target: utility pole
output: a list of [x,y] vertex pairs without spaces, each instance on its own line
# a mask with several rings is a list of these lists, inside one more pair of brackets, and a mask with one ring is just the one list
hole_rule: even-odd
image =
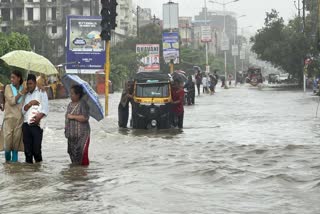
[[115,29],[117,25],[116,22],[116,17],[117,15],[116,10],[117,4],[118,6],[117,0],[101,0],[102,7],[101,14],[102,18],[101,25],[101,30],[102,30],[100,35],[102,40],[106,41],[106,62],[104,67],[105,73],[105,116],[108,116],[108,110],[109,90],[109,86],[110,66],[111,68],[110,61],[110,49],[111,31]]
[[136,22],[137,26],[137,37],[139,40],[140,34],[139,27],[140,29],[139,25],[140,23],[139,22],[140,12],[140,8],[138,5],[136,10],[137,18],[137,24]]

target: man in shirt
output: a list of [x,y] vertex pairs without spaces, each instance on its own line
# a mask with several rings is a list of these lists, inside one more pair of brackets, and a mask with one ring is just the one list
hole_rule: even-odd
[[27,86],[28,92],[25,97],[25,101],[22,110],[24,117],[24,121],[22,129],[23,131],[23,141],[25,150],[26,162],[33,164],[33,157],[35,160],[35,162],[42,162],[42,156],[41,147],[43,135],[43,130],[40,125],[41,120],[48,115],[48,98],[46,93],[38,89],[36,80],[36,76],[32,74],[29,74],[27,80]]

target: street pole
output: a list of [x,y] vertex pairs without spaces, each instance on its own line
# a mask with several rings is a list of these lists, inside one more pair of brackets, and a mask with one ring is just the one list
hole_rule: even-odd
[[110,40],[107,40],[106,43],[106,56],[105,73],[105,116],[108,116],[108,112],[109,90],[109,84],[110,68]]
[[[235,88],[237,84],[237,64],[236,57],[238,56],[234,55],[234,71],[235,77],[234,75],[235,81]],[[237,29],[237,25],[235,25],[234,40],[234,47],[236,44],[236,39]]]
[[[206,48],[205,46],[206,50],[206,69],[208,65],[209,65],[208,62],[208,42],[206,42]],[[205,6],[205,24],[207,27],[207,5],[206,0],[204,0]]]
[[[226,81],[227,83],[227,52],[225,49],[224,54],[224,64],[225,80],[225,88],[227,88]],[[226,6],[224,2],[223,4],[223,8],[224,22],[223,33],[223,37],[225,37],[226,31]]]

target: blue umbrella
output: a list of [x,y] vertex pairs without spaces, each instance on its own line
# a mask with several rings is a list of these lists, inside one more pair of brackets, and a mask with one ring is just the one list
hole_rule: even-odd
[[103,109],[103,108],[96,93],[88,83],[76,75],[73,75],[67,74],[63,76],[62,81],[63,84],[68,92],[70,92],[71,87],[74,85],[81,85],[85,94],[86,95],[82,98],[85,100],[89,107],[89,115],[98,121],[102,120],[104,118]]

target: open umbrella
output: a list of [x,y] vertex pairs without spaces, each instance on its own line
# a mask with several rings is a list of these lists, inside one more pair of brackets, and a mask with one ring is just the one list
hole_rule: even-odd
[[89,107],[89,115],[98,121],[102,120],[104,118],[103,109],[103,108],[96,93],[88,83],[80,78],[80,76],[67,74],[62,77],[62,82],[68,92],[70,93],[70,88],[74,85],[80,85],[83,89],[85,96],[81,99],[84,99],[88,105]]
[[23,69],[28,70],[47,75],[57,74],[58,72],[54,65],[46,58],[40,55],[30,51],[18,50],[14,51],[12,51],[8,53],[1,57],[0,58],[2,60],[10,66],[12,66]]
[[178,70],[177,70],[173,72],[172,75],[173,80],[175,80],[181,82],[186,82],[187,80],[187,78],[184,71]]

